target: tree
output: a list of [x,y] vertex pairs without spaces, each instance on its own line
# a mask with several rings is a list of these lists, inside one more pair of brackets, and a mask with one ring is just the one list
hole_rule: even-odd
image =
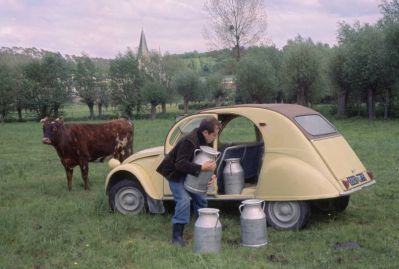
[[199,75],[194,71],[190,69],[186,69],[177,73],[173,78],[172,83],[174,89],[183,97],[184,103],[184,113],[187,114],[188,112],[188,105],[189,101],[194,99],[193,98],[197,95],[197,92],[199,88]]
[[211,55],[215,62],[213,66],[212,67],[212,71],[214,72],[218,72],[224,75],[234,75],[236,72],[237,61],[233,58],[231,56],[229,51],[225,49],[223,50],[222,50],[211,52]]
[[254,50],[252,53],[245,55],[238,64],[237,69],[237,78],[236,76],[238,90],[237,94],[238,99],[244,102],[255,103],[271,102],[275,97],[278,83],[276,72],[267,55],[260,50],[256,51]]
[[312,101],[315,102],[329,102],[329,100],[333,100],[334,96],[334,89],[333,84],[329,76],[329,71],[331,59],[333,56],[333,50],[328,44],[317,42],[314,48],[316,57],[319,63],[319,76],[315,83],[314,88],[317,90],[313,92]]
[[304,40],[300,35],[293,40],[289,40],[287,44],[283,49],[283,61],[281,69],[281,75],[284,88],[288,95],[295,98],[297,104],[306,106],[317,97],[317,89],[316,85],[320,75],[320,63],[316,53],[315,47],[311,39]]
[[70,72],[66,61],[60,53],[47,53],[42,59],[41,63],[42,67],[42,71],[44,75],[44,79],[41,86],[45,88],[50,94],[50,112],[56,117],[58,117],[58,113],[61,106],[66,102],[70,100],[71,92],[71,86],[72,82]]
[[348,74],[351,85],[358,93],[359,98],[367,100],[366,101],[368,112],[368,116],[370,120],[375,119],[375,106],[376,98],[379,93],[379,90],[383,88],[386,81],[388,71],[385,64],[386,63],[385,46],[382,32],[378,27],[365,24],[363,26],[356,22],[353,26],[342,24],[339,33],[339,42],[348,48],[349,52],[348,57]]
[[26,82],[26,81],[23,76],[23,67],[21,66],[16,66],[12,72],[12,76],[15,82],[14,85],[13,95],[14,99],[13,101],[14,107],[17,111],[18,116],[18,120],[21,121],[23,120],[22,115],[22,110],[28,108],[29,100],[28,92],[28,88]]
[[29,98],[27,95],[27,90],[25,86],[25,81],[23,75],[23,66],[32,61],[32,56],[36,55],[37,49],[23,49],[22,51],[19,49],[14,47],[11,49],[4,47],[0,48],[0,49],[0,62],[6,66],[7,66],[10,73],[11,78],[13,87],[12,94],[13,92],[13,99],[12,103],[13,107],[18,113],[18,120],[22,122],[22,110],[27,108]]
[[97,99],[96,101],[98,109],[98,116],[102,118],[102,109],[103,107],[108,108],[109,104],[110,104],[111,96],[110,83],[109,83],[104,75],[100,75],[98,80],[96,84],[97,88]]
[[166,101],[161,103],[162,109],[162,113],[166,113],[166,102],[168,101],[172,101],[174,97],[176,94],[174,91],[172,84],[172,80],[174,75],[178,72],[182,70],[184,70],[184,62],[180,59],[174,55],[166,54],[161,58],[160,64],[162,75],[160,80],[166,91],[167,97]]
[[50,93],[46,90],[48,89],[41,86],[44,80],[45,80],[41,65],[40,60],[34,60],[24,66],[23,70],[24,74],[24,85],[28,91],[29,101],[28,105],[30,109],[35,110],[39,118],[43,118],[50,115]]
[[133,53],[130,49],[123,55],[119,54],[115,59],[111,61],[110,66],[110,75],[112,82],[111,86],[112,88],[112,92],[113,102],[119,105],[122,111],[128,118],[132,118],[134,108],[139,112],[140,109],[142,98],[140,94],[140,89],[143,83],[143,75],[139,69],[137,57]]
[[145,101],[149,102],[151,106],[151,114],[150,118],[155,120],[156,112],[156,108],[159,104],[164,103],[167,98],[167,95],[166,90],[163,85],[156,81],[146,81],[142,89],[142,95]]
[[14,86],[13,83],[14,83],[11,76],[11,71],[8,67],[4,65],[0,65],[0,121],[4,121],[8,112],[12,110],[13,96],[13,90]]
[[388,21],[395,22],[399,22],[399,2],[398,0],[386,1],[388,0],[383,0],[381,5],[380,6],[381,9],[384,16],[383,20]]
[[385,16],[379,22],[379,26],[381,27],[384,34],[384,42],[386,46],[386,50],[384,51],[386,58],[386,62],[384,66],[388,69],[387,72],[387,78],[385,81],[384,94],[384,118],[387,118],[389,111],[392,107],[394,98],[392,98],[393,93],[398,91],[399,81],[398,77],[399,71],[399,0],[394,0],[389,2],[384,0],[380,6],[382,13]]
[[46,53],[42,59],[33,61],[24,66],[25,87],[28,89],[30,100],[29,107],[36,111],[39,117],[42,118],[46,116],[53,116],[58,117],[59,108],[70,99],[71,93],[71,79],[70,72],[66,60],[58,53]]
[[88,106],[90,113],[90,119],[94,119],[94,105],[98,95],[97,92],[97,78],[96,70],[95,66],[93,62],[88,56],[84,55],[83,57],[77,59],[76,70],[74,78],[76,90],[83,101]]
[[162,107],[162,113],[166,113],[166,101],[172,101],[173,97],[173,90],[171,86],[171,79],[174,74],[179,69],[184,69],[183,61],[174,56],[167,54],[163,57],[160,53],[152,52],[148,61],[145,62],[145,69],[146,79],[151,81],[156,82],[162,86],[162,89],[166,92],[162,94],[166,97],[162,99],[161,103]]
[[266,13],[264,5],[264,0],[207,0],[204,7],[209,17],[209,27],[204,30],[204,37],[210,42],[212,47],[221,48],[232,48],[237,61],[239,61],[241,56],[241,47],[248,45],[253,45],[264,40],[264,36],[266,32],[267,25],[266,20]]
[[216,106],[220,106],[224,99],[225,98],[226,98],[228,94],[223,84],[223,77],[220,73],[216,73],[209,75],[207,78],[207,84],[210,95],[211,98],[215,100],[215,104]]
[[346,115],[346,111],[350,90],[350,83],[348,70],[348,63],[347,61],[348,57],[347,52],[343,46],[338,47],[334,47],[334,52],[332,58],[331,56],[329,73],[333,84],[336,90],[337,104],[337,116],[340,117]]

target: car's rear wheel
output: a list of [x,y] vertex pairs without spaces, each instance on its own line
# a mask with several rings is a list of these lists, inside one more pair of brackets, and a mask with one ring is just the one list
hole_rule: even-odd
[[280,230],[297,230],[303,228],[307,223],[309,219],[310,213],[310,208],[308,203],[304,201],[275,201],[266,203],[265,212],[267,216],[267,222],[274,228]]
[[109,195],[109,202],[112,210],[117,211],[122,214],[127,215],[135,215],[140,213],[144,211],[147,203],[146,199],[146,195],[144,191],[140,185],[136,182],[131,180],[122,180],[110,188]]

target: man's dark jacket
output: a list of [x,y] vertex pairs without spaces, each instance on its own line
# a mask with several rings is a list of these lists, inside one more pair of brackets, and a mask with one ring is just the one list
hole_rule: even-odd
[[173,181],[179,181],[184,175],[191,174],[197,177],[201,171],[201,165],[196,164],[192,162],[194,157],[194,151],[202,145],[207,145],[206,141],[202,134],[197,130],[199,129],[194,129],[193,131],[181,139],[168,155],[166,155],[164,159],[158,167],[156,171],[162,175],[167,179]]

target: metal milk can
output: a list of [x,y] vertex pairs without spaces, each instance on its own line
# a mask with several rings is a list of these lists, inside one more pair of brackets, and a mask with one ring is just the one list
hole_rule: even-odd
[[244,171],[240,163],[240,158],[231,158],[229,159],[225,159],[226,164],[223,170],[223,177],[224,189],[226,194],[240,194],[242,190],[244,187]]
[[194,253],[216,253],[220,251],[221,245],[222,230],[222,226],[219,219],[219,209],[213,208],[203,208],[198,210],[199,216],[195,223],[194,229],[193,248]]
[[264,212],[265,201],[257,199],[250,199],[248,200],[244,200],[240,206],[239,205],[239,210],[241,214],[240,220],[241,228],[241,245],[248,247],[258,247],[263,246],[267,244],[266,216]]
[[[190,192],[204,194],[208,191],[208,183],[212,176],[214,172],[212,171],[202,171],[197,177],[190,174],[187,174],[184,184],[185,189]],[[208,146],[200,146],[200,149],[196,149],[194,152],[194,157],[193,162],[197,164],[201,165],[207,161],[211,160],[215,162],[220,154],[221,153]]]

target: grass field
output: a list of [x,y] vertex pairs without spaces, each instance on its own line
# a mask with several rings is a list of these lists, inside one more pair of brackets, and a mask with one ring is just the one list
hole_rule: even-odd
[[[107,164],[90,164],[91,192],[84,191],[79,170],[75,169],[72,193],[67,192],[66,176],[54,149],[41,143],[41,124],[32,122],[0,124],[0,268],[218,268],[399,268],[399,186],[398,181],[399,121],[340,120],[334,122],[339,131],[345,136],[367,168],[374,171],[378,183],[367,190],[353,195],[348,209],[340,214],[313,214],[307,228],[298,232],[278,231],[268,228],[269,245],[259,249],[242,248],[239,244],[240,240],[239,213],[235,205],[221,206],[221,221],[223,226],[222,251],[217,255],[196,255],[192,253],[193,220],[185,235],[190,245],[183,249],[170,246],[171,220],[172,210],[170,204],[165,215],[144,214],[133,217],[110,213],[107,198],[104,192],[103,182],[107,172]],[[135,151],[151,146],[161,145],[173,120],[135,120]],[[361,247],[352,249],[337,249],[335,244],[349,241],[356,242]]]

